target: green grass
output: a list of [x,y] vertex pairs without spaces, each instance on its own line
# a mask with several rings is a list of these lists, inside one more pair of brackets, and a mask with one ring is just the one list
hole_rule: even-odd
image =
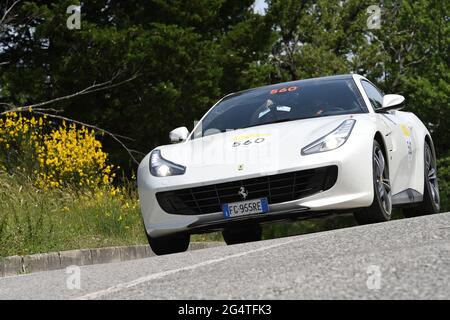
[[125,191],[121,197],[114,196],[112,188],[104,188],[96,191],[88,190],[81,191],[71,190],[41,190],[34,187],[29,181],[17,176],[10,176],[5,173],[0,172],[0,256],[18,255],[92,247],[99,247],[115,245],[142,244],[146,242],[136,197],[132,191]]

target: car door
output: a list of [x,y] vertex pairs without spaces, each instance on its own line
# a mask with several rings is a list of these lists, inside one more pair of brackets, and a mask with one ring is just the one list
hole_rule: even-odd
[[[398,111],[393,110],[391,111],[377,113],[377,117],[380,124],[388,129],[384,134],[384,138],[388,154],[389,170],[392,192],[392,196],[408,188],[413,164],[412,139],[411,127],[404,121]],[[376,111],[382,108],[383,95],[380,90],[368,81],[362,79],[361,83],[367,95],[374,110]]]

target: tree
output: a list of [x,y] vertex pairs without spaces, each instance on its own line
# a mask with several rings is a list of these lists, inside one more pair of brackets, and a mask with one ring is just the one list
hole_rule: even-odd
[[[119,83],[138,74],[136,81],[69,100],[59,101],[54,107],[63,110],[66,116],[135,138],[134,148],[148,153],[155,145],[167,143],[167,132],[174,127],[184,125],[190,126],[218,99],[226,93],[244,88],[246,84],[240,78],[268,47],[265,38],[271,35],[270,28],[265,27],[262,18],[251,11],[252,1],[210,0],[184,1],[179,0],[163,1],[157,0],[151,1],[135,0],[126,2],[110,0],[95,0],[84,3],[81,8],[81,30],[69,30],[66,26],[66,9],[73,1],[60,0],[55,2],[28,1],[16,6],[17,19],[26,23],[13,25],[1,39],[0,61],[7,60],[11,63],[3,67],[0,82],[1,89],[0,101],[20,106],[68,95],[93,85],[114,79]],[[107,151],[112,152],[115,161],[125,164],[128,158],[117,145],[106,142]]]
[[279,36],[272,50],[270,62],[278,67],[278,80],[295,80],[301,78],[329,75],[350,72],[351,58],[355,49],[363,40],[364,36],[361,32],[367,5],[362,1],[342,1],[338,2],[322,1],[294,0],[285,1],[269,0],[268,19]]

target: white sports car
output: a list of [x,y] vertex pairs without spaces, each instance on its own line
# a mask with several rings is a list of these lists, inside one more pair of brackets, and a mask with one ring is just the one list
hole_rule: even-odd
[[195,126],[190,134],[185,126],[170,132],[170,139],[175,144],[157,147],[144,158],[138,169],[138,184],[142,214],[151,249],[158,255],[186,251],[192,234],[221,230],[227,244],[261,240],[261,223],[278,220],[317,217],[334,213],[353,213],[358,223],[373,223],[391,220],[392,207],[402,207],[406,217],[439,212],[440,204],[434,147],[429,131],[413,113],[400,111],[405,100],[403,96],[392,94],[385,95],[364,77],[357,75],[340,75],[289,82],[252,89],[228,95],[215,104]]

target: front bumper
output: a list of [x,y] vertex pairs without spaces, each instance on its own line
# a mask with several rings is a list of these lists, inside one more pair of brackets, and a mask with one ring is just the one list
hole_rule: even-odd
[[[370,206],[373,199],[372,156],[372,145],[363,143],[364,139],[356,139],[351,143],[347,142],[344,146],[332,151],[305,156],[298,155],[294,167],[291,162],[282,170],[272,170],[237,173],[231,178],[220,176],[225,170],[203,168],[208,174],[198,175],[194,178],[188,175],[159,178],[151,176],[148,166],[148,155],[142,162],[138,171],[138,183],[141,209],[147,233],[153,237],[157,237],[180,232],[192,232],[218,229],[235,223],[258,222],[269,220],[281,220],[287,217],[303,216],[306,212],[310,216],[318,215],[326,211],[330,212]],[[202,186],[277,174],[318,168],[328,166],[337,166],[338,170],[337,179],[334,185],[328,190],[295,200],[269,205],[269,212],[265,214],[234,218],[224,218],[222,212],[216,212],[204,214],[196,214],[185,215],[168,213],[162,209],[157,200],[156,194],[160,192]]]

